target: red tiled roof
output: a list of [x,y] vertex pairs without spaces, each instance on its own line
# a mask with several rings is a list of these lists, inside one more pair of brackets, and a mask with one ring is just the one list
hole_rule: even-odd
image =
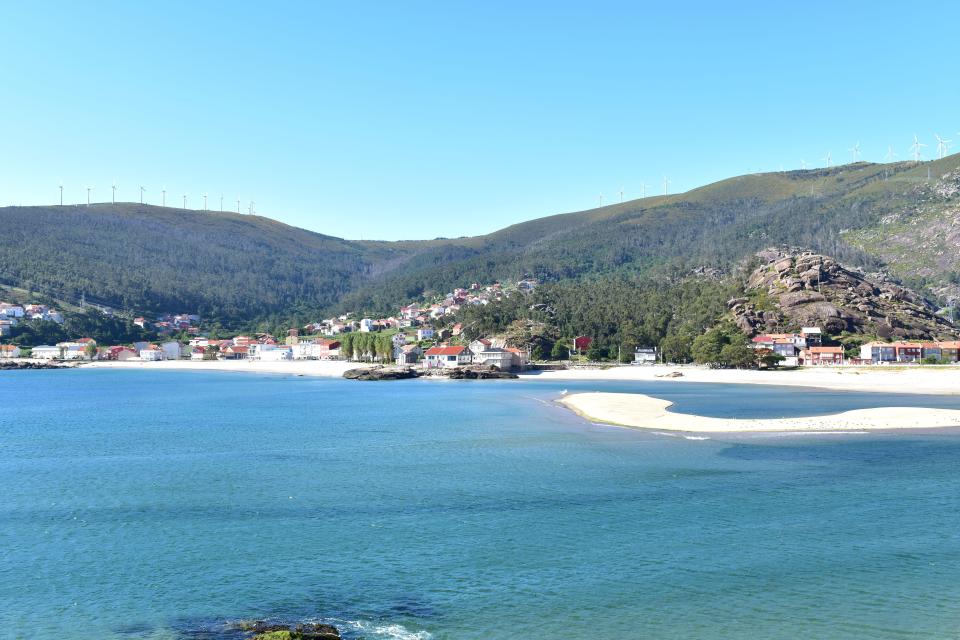
[[466,347],[462,346],[447,346],[445,347],[432,347],[425,352],[425,355],[442,355],[446,356],[455,355],[459,355],[466,351]]

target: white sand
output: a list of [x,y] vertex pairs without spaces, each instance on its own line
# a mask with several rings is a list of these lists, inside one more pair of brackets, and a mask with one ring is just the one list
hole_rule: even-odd
[[156,371],[165,370],[187,370],[262,373],[330,377],[341,377],[346,370],[370,366],[365,364],[353,362],[321,360],[299,360],[280,362],[264,362],[249,360],[200,361],[184,360],[155,361],[97,361],[83,364],[82,368],[135,369]]
[[[838,390],[948,395],[960,393],[960,366],[850,367],[813,367],[794,370],[768,371],[717,369],[695,366],[648,366],[613,367],[604,369],[576,369],[542,372],[538,374],[524,375],[521,379],[558,381],[569,380],[598,381],[629,381],[662,380],[677,382],[733,383],[815,387]],[[669,372],[681,372],[684,376],[676,378],[659,378]]]
[[668,412],[671,402],[641,394],[611,393],[579,393],[564,397],[558,401],[586,418],[593,421],[638,428],[671,431],[710,432],[847,431],[920,428],[939,428],[960,426],[960,410],[921,408],[887,407],[856,410],[823,416],[769,419],[725,419]]

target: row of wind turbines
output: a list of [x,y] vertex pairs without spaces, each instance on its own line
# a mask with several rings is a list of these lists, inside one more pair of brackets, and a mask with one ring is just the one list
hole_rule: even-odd
[[[909,148],[909,153],[915,163],[920,163],[923,159],[923,149],[930,145],[920,142],[919,137],[915,133],[912,143]],[[937,142],[937,159],[944,159],[948,154],[953,141],[943,138],[938,134],[933,134]],[[859,141],[847,150],[851,155],[851,161],[855,163],[861,161],[861,146]],[[887,152],[884,157],[885,161],[889,163],[895,161],[898,155],[894,150],[892,145],[888,145]],[[662,195],[669,195],[670,181],[667,176],[663,176],[662,185]],[[826,168],[831,168],[833,159],[832,151],[828,151],[822,159]],[[641,182],[640,187],[641,193],[640,198],[646,198],[649,185]],[[806,160],[801,159],[800,162],[802,171],[810,168]],[[624,189],[622,186],[619,192],[619,203],[624,202]],[[604,207],[604,197],[602,192],[599,196],[599,206]],[[960,137],[960,131],[956,134]]]
[[[914,162],[918,163],[923,160],[923,155],[922,150],[929,145],[921,142],[916,134],[913,137],[913,142],[909,148],[909,152]],[[937,159],[942,159],[949,155],[949,150],[952,145],[952,140],[944,139],[938,134],[933,134],[937,141]],[[859,141],[847,151],[851,154],[852,162],[858,162],[861,158],[860,143]],[[884,158],[886,162],[894,162],[898,156],[894,150],[892,145],[888,145],[888,148]],[[826,167],[830,168],[832,159],[832,154],[829,150],[823,159],[826,163]],[[801,159],[801,169],[806,169],[806,162]]]
[[[119,186],[115,183],[111,185],[111,204],[116,204],[116,196]],[[91,195],[94,190],[94,186],[86,186],[86,205],[91,206]],[[147,204],[145,200],[146,187],[141,185],[139,188],[139,200],[140,204]],[[58,187],[59,189],[59,202],[62,207],[64,203],[64,186],[61,182]],[[251,200],[248,204],[247,209],[248,214],[252,215],[256,213],[255,202]],[[164,187],[161,191],[161,206],[166,207],[167,190]],[[209,211],[208,204],[208,194],[204,193],[201,197],[203,198],[203,211]],[[182,208],[187,210],[188,198],[188,194],[182,194]],[[219,200],[220,206],[219,211],[226,211],[224,208],[224,195],[220,193]],[[241,213],[241,199],[236,199],[236,213]]]

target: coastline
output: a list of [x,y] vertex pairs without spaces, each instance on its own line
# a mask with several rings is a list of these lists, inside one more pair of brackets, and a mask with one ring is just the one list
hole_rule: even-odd
[[[693,382],[723,384],[747,384],[802,387],[841,391],[935,395],[960,395],[960,367],[829,367],[766,371],[709,368],[690,365],[678,366],[648,365],[601,368],[586,368],[520,373],[519,381],[541,381],[626,382],[659,381],[669,383]],[[245,360],[211,361],[178,360],[174,361],[99,361],[78,363],[79,368],[213,371],[282,374],[300,376],[341,377],[346,370],[376,366],[371,364],[332,360],[302,360],[271,362]],[[673,373],[682,373],[680,377],[665,377]]]
[[960,427],[960,410],[907,407],[887,407],[852,410],[834,414],[804,417],[761,419],[741,419],[719,418],[671,412],[672,402],[642,394],[590,392],[573,394],[556,401],[589,421],[631,428],[702,433],[813,432],[860,431],[945,428]]

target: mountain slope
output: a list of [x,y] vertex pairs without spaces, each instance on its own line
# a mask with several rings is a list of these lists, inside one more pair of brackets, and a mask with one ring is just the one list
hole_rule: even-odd
[[[86,299],[134,311],[197,311],[206,317],[234,323],[291,315],[307,315],[334,308],[381,311],[429,291],[445,291],[462,284],[533,276],[545,281],[560,281],[600,274],[627,273],[677,277],[703,265],[730,272],[743,258],[771,245],[800,245],[870,271],[884,270],[935,292],[950,291],[951,279],[960,281],[960,256],[951,251],[957,219],[959,155],[935,162],[879,164],[859,163],[826,169],[739,176],[681,194],[652,197],[585,211],[540,218],[479,237],[398,242],[349,241],[299,229],[261,217],[127,204],[59,207],[12,207],[0,209],[0,283],[27,288],[66,300]],[[903,258],[913,250],[917,254],[915,263]]]

